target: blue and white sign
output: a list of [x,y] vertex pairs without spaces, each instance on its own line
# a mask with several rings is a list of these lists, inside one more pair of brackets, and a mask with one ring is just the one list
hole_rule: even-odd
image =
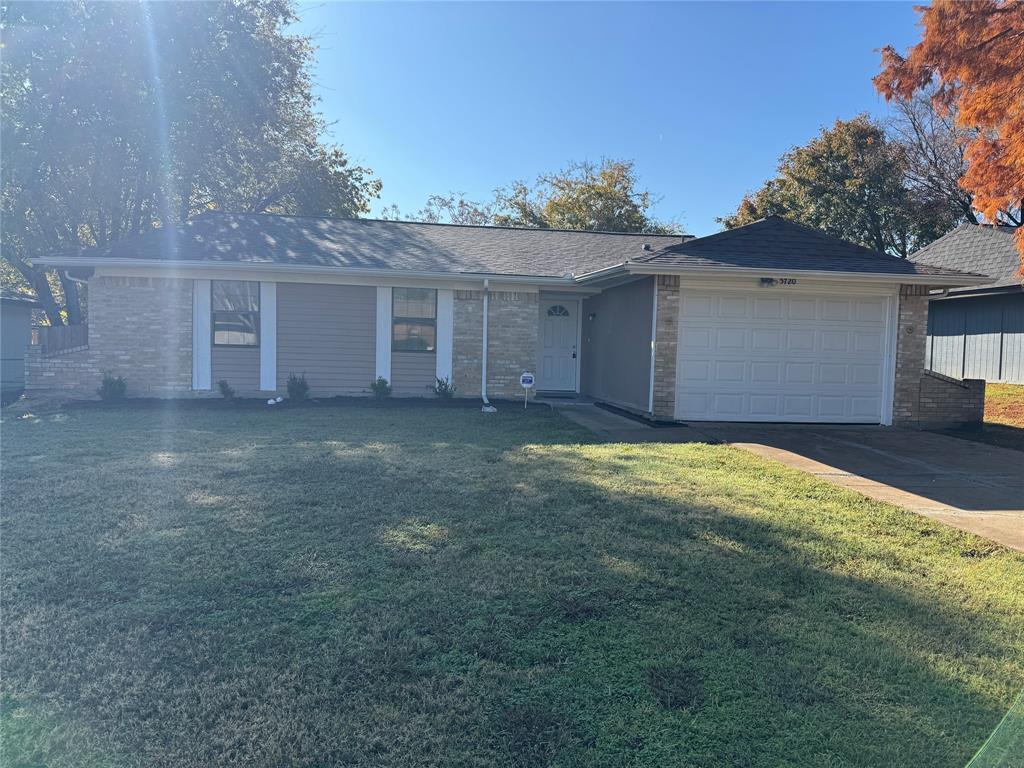
[[533,388],[535,380],[533,373],[527,372],[522,372],[520,379],[520,383],[523,388],[527,390]]

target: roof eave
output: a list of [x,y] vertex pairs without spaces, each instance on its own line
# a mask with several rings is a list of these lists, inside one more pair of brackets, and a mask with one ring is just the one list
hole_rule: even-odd
[[429,270],[402,270],[382,268],[349,267],[318,265],[293,265],[274,263],[225,262],[187,260],[156,260],[125,258],[115,258],[89,259],[85,257],[42,257],[35,260],[49,266],[65,268],[74,267],[125,267],[171,271],[192,270],[220,270],[304,274],[356,275],[366,277],[427,279],[442,280],[446,279],[480,281],[485,279],[496,282],[510,282],[565,286],[574,284],[572,277],[540,276],[520,274],[477,272],[449,272]]
[[628,263],[623,267],[631,274],[714,275],[780,276],[867,282],[877,282],[930,285],[944,287],[980,285],[992,279],[987,277],[966,274],[958,275],[917,275],[820,270],[736,267],[686,266],[657,265],[646,263]]

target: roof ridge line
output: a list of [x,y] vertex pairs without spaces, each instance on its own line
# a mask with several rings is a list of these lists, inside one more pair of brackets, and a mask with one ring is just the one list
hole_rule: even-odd
[[506,225],[470,224],[443,222],[431,222],[401,219],[318,216],[218,210],[207,210],[183,223],[189,223],[203,216],[216,215],[251,216],[285,219],[306,219],[345,222],[366,223],[391,223],[441,227],[486,229],[491,230],[509,230],[514,231],[614,235],[636,237],[649,237],[678,239],[684,237],[693,237],[687,233],[670,234],[639,232],[621,232],[605,230],[591,230],[543,227],[519,227]]

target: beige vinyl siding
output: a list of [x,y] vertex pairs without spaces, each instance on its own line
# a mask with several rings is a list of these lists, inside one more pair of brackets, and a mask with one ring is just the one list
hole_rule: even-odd
[[260,351],[258,346],[241,347],[213,346],[211,353],[212,373],[211,381],[215,390],[220,380],[226,380],[231,387],[240,393],[259,391],[260,379]]
[[392,380],[393,394],[397,396],[425,396],[432,395],[436,379],[436,354],[432,352],[393,352],[392,357]]
[[582,340],[582,392],[597,399],[638,411],[647,411],[649,402],[653,287],[653,278],[646,278],[629,284],[609,289],[583,301]]
[[310,394],[315,397],[368,392],[375,370],[376,289],[372,286],[353,286],[282,282],[277,284],[277,377],[279,389],[284,390],[289,373],[305,374],[310,387]]

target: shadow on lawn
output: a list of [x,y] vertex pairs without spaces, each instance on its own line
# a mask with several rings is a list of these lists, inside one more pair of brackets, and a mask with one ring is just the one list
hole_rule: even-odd
[[139,425],[116,449],[135,457],[126,463],[77,469],[92,480],[71,512],[33,507],[8,525],[6,576],[18,586],[5,611],[7,685],[53,704],[118,750],[154,765],[274,764],[488,765],[739,764],[961,765],[1002,714],[992,691],[979,680],[1018,652],[1000,616],[926,589],[928,558],[891,531],[895,525],[931,553],[974,540],[865,500],[859,509],[878,518],[872,534],[844,528],[836,491],[760,465],[735,488],[736,464],[756,462],[720,446],[577,449],[582,433],[552,429],[543,417],[486,421],[470,432],[456,417],[440,422],[410,413],[323,422],[281,420],[231,439],[198,422],[151,451],[130,452],[150,441]]

